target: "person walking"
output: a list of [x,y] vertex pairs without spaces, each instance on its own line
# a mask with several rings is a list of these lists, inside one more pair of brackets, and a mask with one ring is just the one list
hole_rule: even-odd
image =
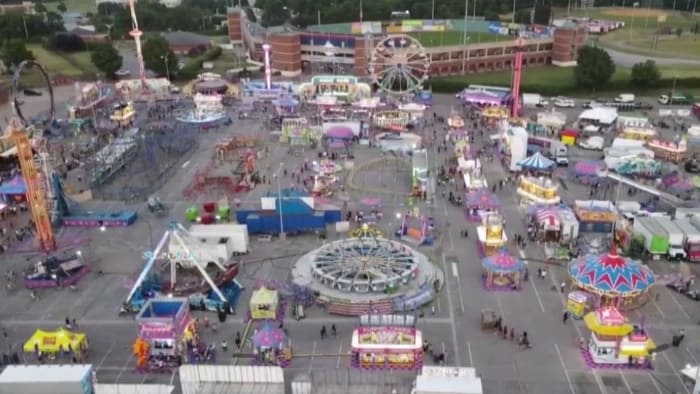
[[569,318],[569,312],[565,310],[563,314],[562,321],[563,324],[566,324]]
[[326,326],[324,325],[323,325],[320,332],[320,336],[322,340],[325,339],[325,338],[327,334]]
[[337,332],[335,324],[332,324],[331,329],[332,336],[335,337],[337,334]]

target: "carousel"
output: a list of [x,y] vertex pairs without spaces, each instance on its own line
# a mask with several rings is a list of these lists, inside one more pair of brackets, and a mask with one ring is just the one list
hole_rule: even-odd
[[493,193],[489,192],[489,190],[485,188],[482,188],[469,192],[466,197],[466,204],[467,216],[469,220],[477,222],[482,221],[482,218],[500,207],[500,203],[498,197]]
[[591,295],[599,306],[613,306],[623,309],[631,309],[639,307],[648,301],[651,290],[655,282],[654,273],[646,266],[639,262],[618,255],[614,247],[609,253],[600,255],[587,255],[576,259],[569,263],[568,268],[569,275],[573,285],[578,290],[585,291]]
[[534,204],[552,205],[559,204],[561,201],[558,191],[558,187],[552,179],[543,177],[521,176],[519,185],[516,191],[520,198],[521,205],[527,206]]
[[285,333],[284,330],[271,322],[267,321],[261,327],[254,330],[251,339],[253,347],[253,365],[274,366],[285,367],[289,366],[292,356],[291,342]]
[[629,368],[651,368],[649,361],[651,352],[656,346],[642,326],[631,324],[618,309],[613,306],[605,306],[585,315],[583,319],[586,326],[590,331],[591,335],[587,345],[582,350],[584,358],[589,367],[620,367],[625,366]]
[[458,112],[453,110],[450,115],[447,119],[447,123],[451,130],[452,131],[461,131],[463,130],[465,126],[465,122],[462,116],[460,116]]
[[487,212],[483,217],[481,226],[477,226],[477,231],[480,253],[484,256],[490,256],[495,254],[507,243],[507,238],[504,227],[504,220],[502,216],[495,212]]
[[519,290],[521,282],[520,275],[524,267],[523,261],[512,256],[504,247],[496,253],[482,259],[482,285],[487,290]]
[[552,160],[546,157],[539,152],[537,152],[532,155],[518,162],[517,164],[522,170],[526,172],[541,173],[551,173],[554,168],[556,167],[556,163]]

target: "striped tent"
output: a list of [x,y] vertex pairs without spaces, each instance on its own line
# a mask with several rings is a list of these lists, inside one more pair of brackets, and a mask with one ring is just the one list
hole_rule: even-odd
[[536,153],[522,160],[517,163],[523,170],[527,170],[546,171],[550,170],[554,167],[556,163],[543,155],[539,152]]

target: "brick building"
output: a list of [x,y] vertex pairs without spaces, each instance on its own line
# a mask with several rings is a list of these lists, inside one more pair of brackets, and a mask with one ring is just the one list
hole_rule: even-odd
[[[264,54],[262,48],[263,43],[271,44],[271,61],[273,70],[292,75],[310,71],[310,65],[316,63],[328,63],[343,65],[345,69],[359,76],[368,75],[367,66],[373,49],[382,38],[382,34],[349,34],[303,31],[282,28],[266,29],[248,20],[244,11],[237,8],[230,8],[227,13],[229,37],[232,43],[243,46],[253,61],[262,62]],[[514,52],[518,49],[514,41],[504,41],[424,48],[430,60],[430,72],[433,77],[474,73],[497,70],[510,69]],[[554,29],[552,34],[525,39],[524,50],[524,66],[551,64],[564,67],[575,65],[578,49],[585,43],[585,29],[574,26]]]
[[161,33],[162,36],[167,42],[171,51],[178,55],[186,55],[196,53],[203,53],[211,47],[211,39],[207,36],[197,34],[188,32],[178,31],[170,32]]

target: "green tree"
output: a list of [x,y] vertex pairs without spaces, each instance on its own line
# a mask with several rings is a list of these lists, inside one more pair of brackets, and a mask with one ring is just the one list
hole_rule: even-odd
[[[277,26],[281,25],[285,23],[289,20],[290,16],[289,12],[287,8],[282,0],[266,0],[262,9],[263,13],[262,18],[262,24],[266,26]],[[311,15],[316,15],[317,13],[315,10]]]
[[91,60],[95,67],[109,77],[112,77],[122,66],[123,59],[117,50],[110,44],[102,44],[92,47],[91,54]]
[[171,51],[166,40],[159,36],[148,39],[143,46],[142,52],[145,66],[150,70],[164,77],[169,72],[173,72],[177,70],[178,60],[177,56]]
[[34,8],[37,13],[43,13],[47,12],[47,9],[45,5],[41,2],[37,2],[35,5],[35,8]]
[[574,73],[577,86],[587,88],[597,89],[605,85],[611,78],[615,72],[616,68],[615,64],[605,49],[591,46],[585,46],[580,49]]
[[26,60],[33,59],[33,54],[27,48],[24,40],[18,39],[11,39],[6,41],[2,47],[2,59],[7,67],[15,66],[19,65],[22,61]]
[[655,86],[661,78],[661,73],[655,61],[651,60],[647,60],[647,61],[634,64],[631,70],[630,76],[630,80],[634,87],[647,88]]
[[59,2],[57,6],[57,10],[61,12],[61,13],[65,13],[67,11],[67,7],[66,6],[63,2]]

